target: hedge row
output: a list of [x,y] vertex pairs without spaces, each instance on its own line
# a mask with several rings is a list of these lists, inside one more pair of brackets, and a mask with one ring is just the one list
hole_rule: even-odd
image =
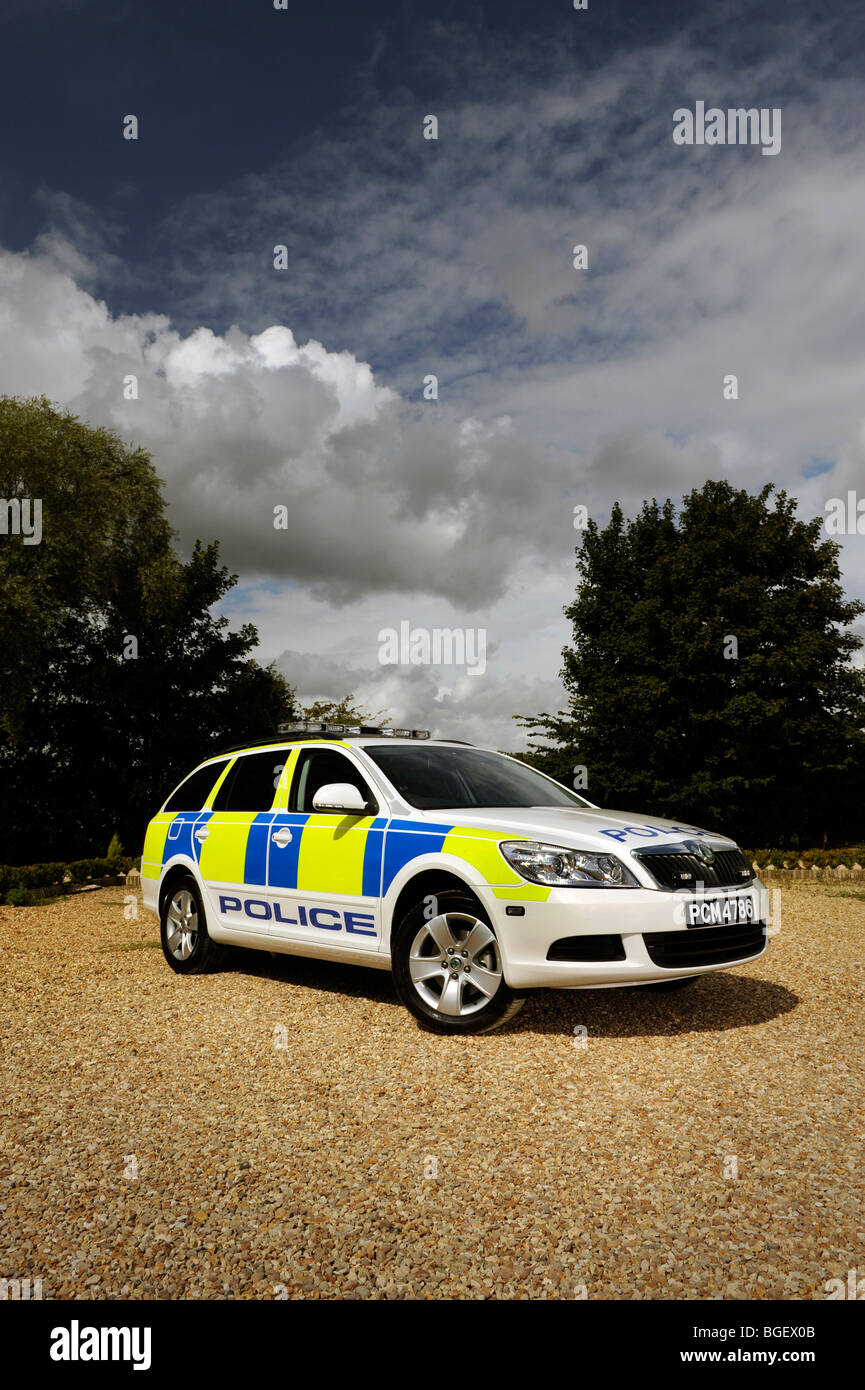
[[799,851],[788,849],[762,849],[755,851],[744,851],[749,862],[756,862],[761,868],[771,863],[777,868],[795,868],[803,865],[807,868],[836,868],[842,865],[849,868],[856,864],[865,865],[865,845],[827,850],[817,849]]
[[19,887],[32,888],[57,885],[65,883],[82,884],[99,878],[116,876],[127,873],[136,862],[131,856],[87,859],[65,863],[59,862],[17,866],[11,865],[0,865],[0,894]]

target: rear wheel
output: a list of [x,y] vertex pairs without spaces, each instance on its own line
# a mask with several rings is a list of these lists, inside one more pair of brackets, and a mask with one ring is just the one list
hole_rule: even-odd
[[399,999],[428,1030],[445,1034],[473,1034],[489,1031],[506,1023],[517,1013],[524,1000],[512,992],[504,981],[499,945],[485,912],[473,898],[454,889],[440,893],[431,906],[428,897],[414,906],[399,925],[392,948],[394,982]]
[[211,939],[207,931],[205,915],[198,887],[191,874],[175,881],[163,902],[160,918],[162,950],[169,965],[175,972],[182,974],[204,973],[217,967],[223,958],[223,951]]

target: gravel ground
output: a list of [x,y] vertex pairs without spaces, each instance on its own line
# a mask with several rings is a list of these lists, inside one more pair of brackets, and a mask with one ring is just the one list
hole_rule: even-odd
[[476,1039],[445,1039],[422,1032],[395,1000],[387,973],[238,951],[227,971],[207,977],[177,978],[163,961],[153,919],[124,920],[123,890],[107,889],[28,909],[0,908],[1,1033],[0,1277],[43,1278],[43,1298],[591,1298],[596,1299],[825,1298],[824,1281],[865,1267],[863,1128],[865,892],[796,884],[783,890],[783,928],[759,963],[703,979],[680,995],[621,990],[535,994],[507,1030]]

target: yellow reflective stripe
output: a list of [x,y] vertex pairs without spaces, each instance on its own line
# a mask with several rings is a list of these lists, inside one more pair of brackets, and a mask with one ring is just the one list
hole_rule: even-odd
[[160,813],[151,820],[147,827],[142,856],[142,864],[141,873],[142,877],[159,879],[160,875],[168,830],[175,817],[175,813]]
[[249,829],[259,812],[227,812],[216,812],[207,825],[209,836],[202,843],[199,865],[203,878],[209,882],[244,883],[246,851]]
[[298,858],[297,887],[299,891],[354,895],[361,896],[363,887],[363,866],[367,834],[374,818],[366,817],[351,821],[343,814],[326,815],[315,813],[303,828]]
[[287,750],[286,760],[276,793],[275,804],[277,810],[285,811],[287,806],[287,796],[294,770],[294,766],[297,759],[298,750],[296,747]]
[[546,901],[550,892],[549,887],[529,883],[508,865],[498,849],[498,843],[506,839],[519,839],[528,837],[472,827],[455,826],[445,837],[441,852],[455,855],[471,865],[482,875],[487,885],[492,887],[495,898],[534,901]]
[[219,777],[202,809],[211,809],[213,800],[223,783],[226,777],[230,772],[237,757],[231,757]]
[[535,901],[542,902],[547,900],[551,890],[546,886],[532,884],[523,880],[519,886],[493,887],[492,892],[496,899],[513,901]]
[[455,826],[446,835],[442,849],[443,853],[452,854],[466,861],[481,873],[487,884],[520,884],[525,882],[506,862],[498,849],[498,841],[511,837],[499,832],[479,830],[473,827],[463,827]]

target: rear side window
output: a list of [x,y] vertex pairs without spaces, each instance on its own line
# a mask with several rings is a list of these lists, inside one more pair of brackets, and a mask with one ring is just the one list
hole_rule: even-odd
[[213,811],[265,811],[271,809],[282,766],[285,760],[285,753],[277,749],[238,757],[216,796],[213,805]]
[[171,796],[163,809],[167,812],[192,811],[200,811],[219,777],[228,763],[227,759],[218,762],[210,763],[190,774]]

